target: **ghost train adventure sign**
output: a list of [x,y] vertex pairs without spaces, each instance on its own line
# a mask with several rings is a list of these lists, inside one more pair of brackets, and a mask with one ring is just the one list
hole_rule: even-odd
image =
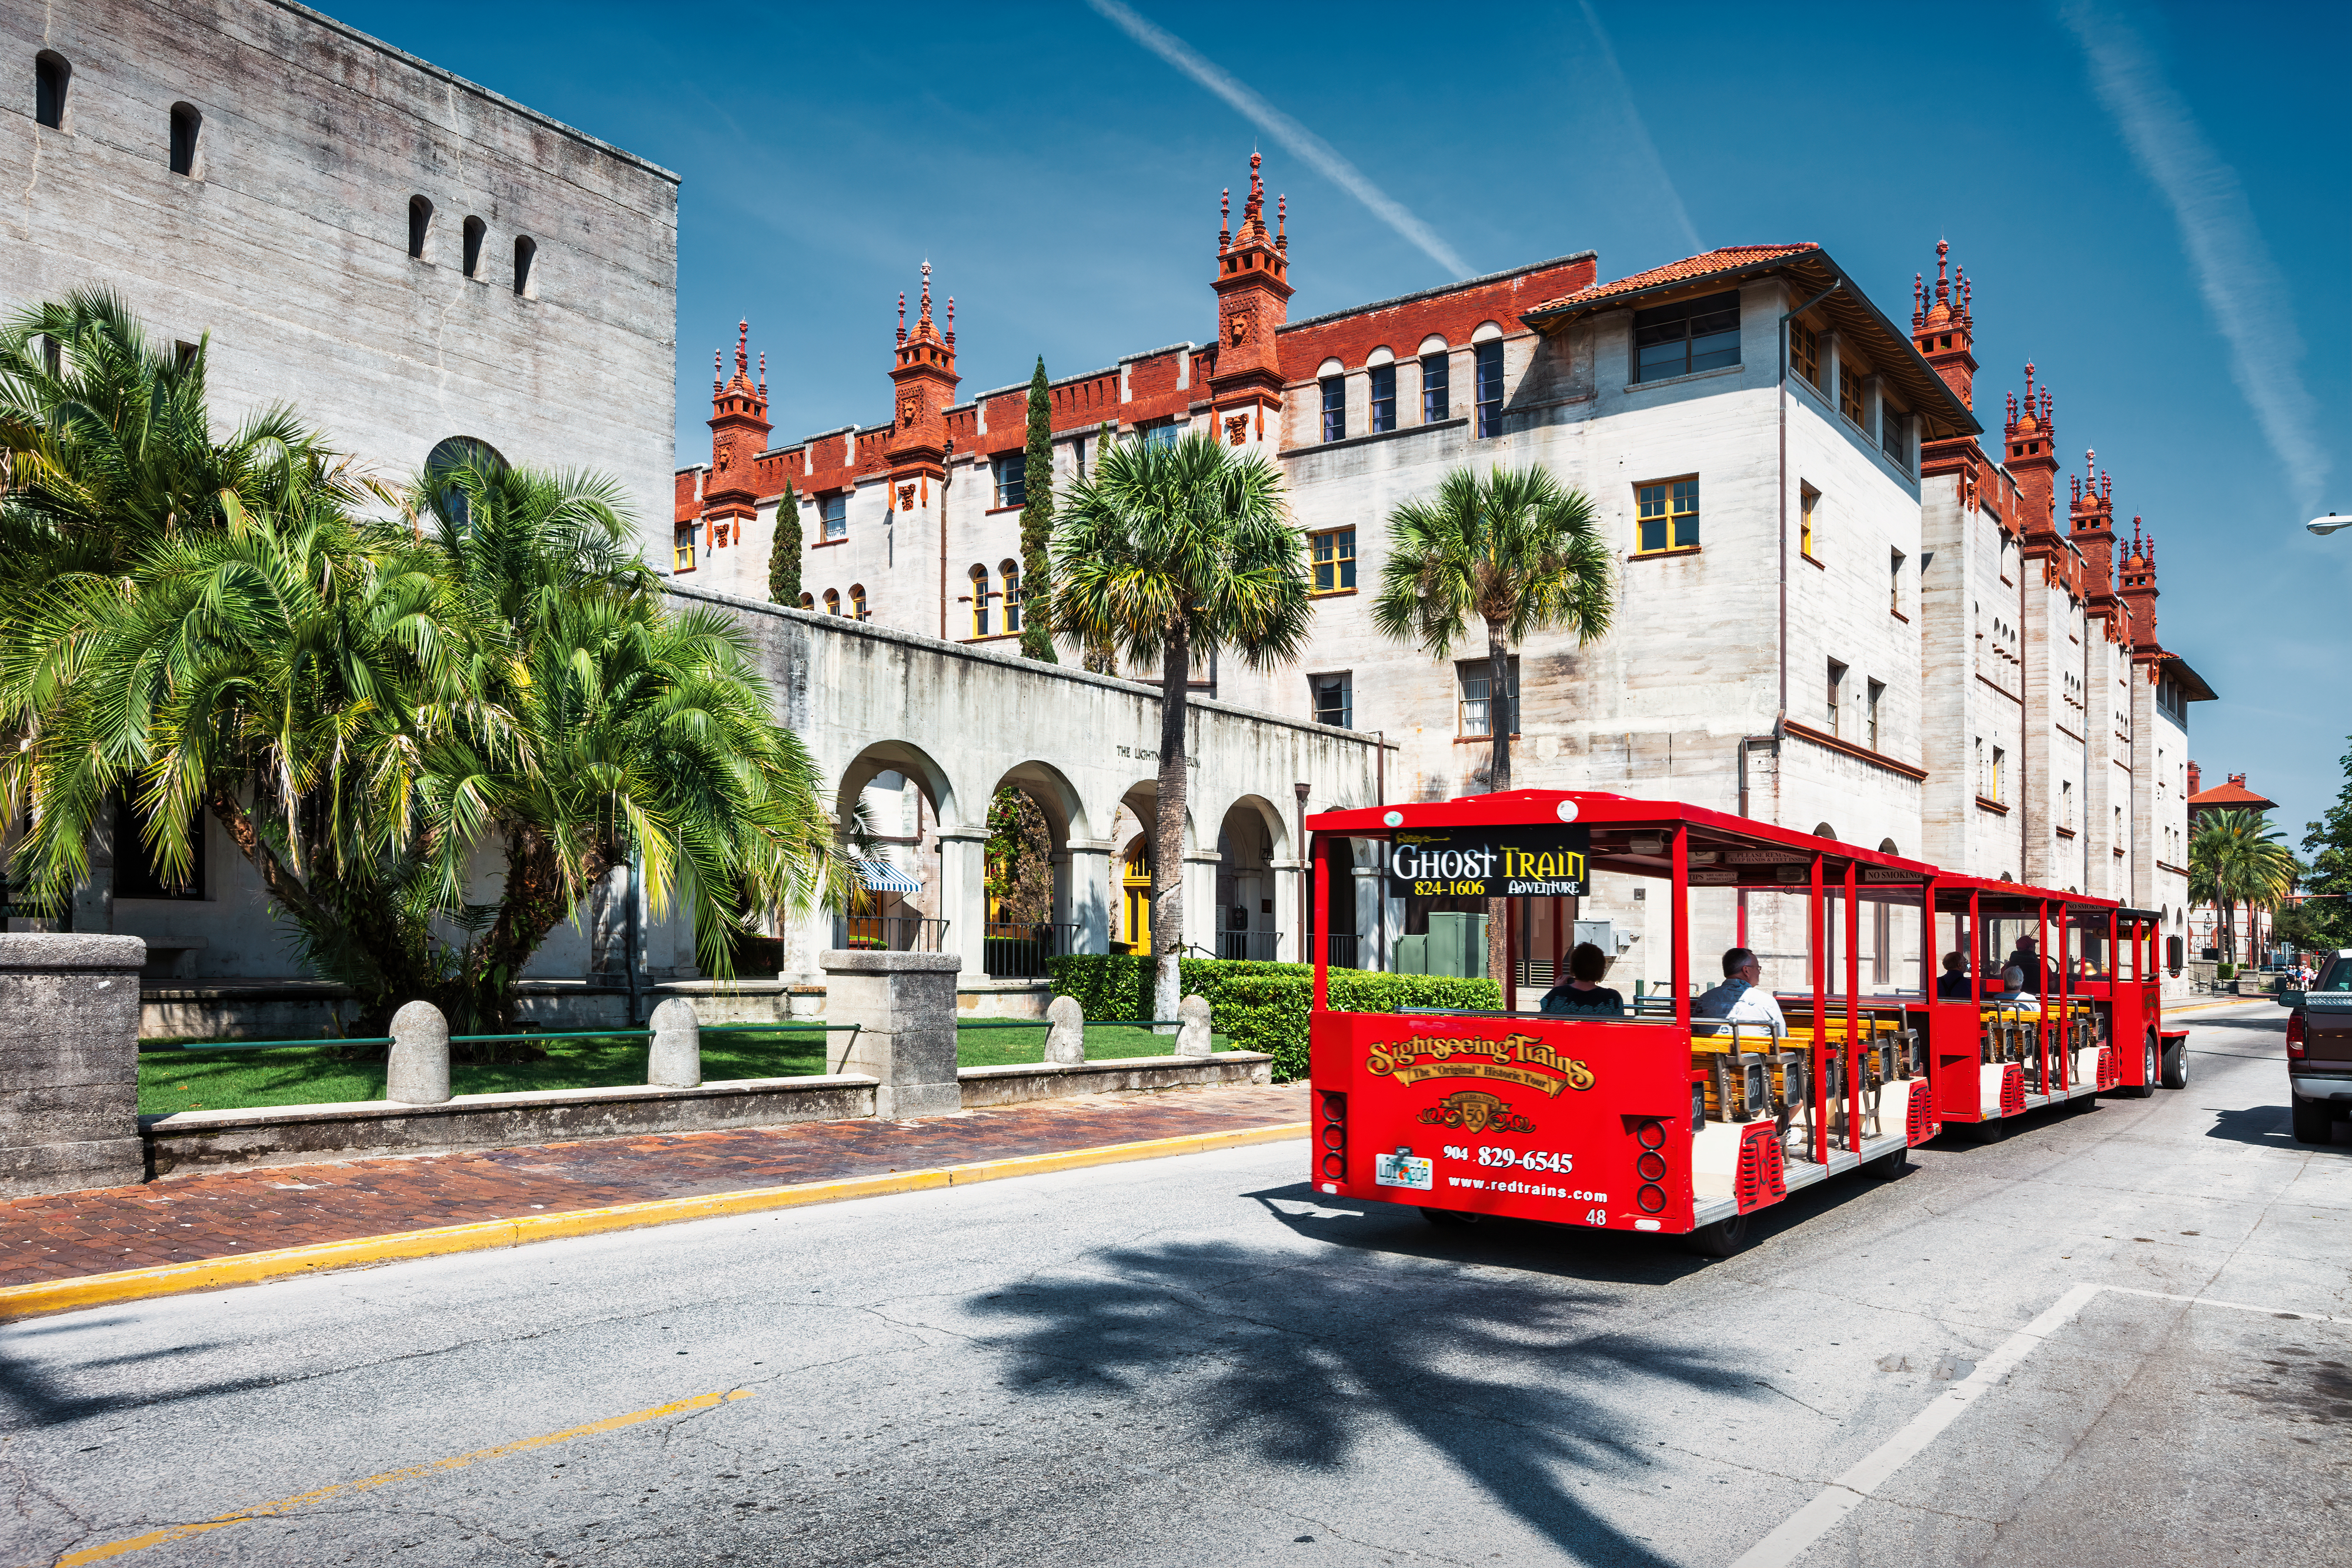
[[1591,829],[1566,825],[1555,827],[1476,828],[1398,831],[1391,842],[1389,877],[1391,896],[1509,897],[1514,896],[1586,896]]

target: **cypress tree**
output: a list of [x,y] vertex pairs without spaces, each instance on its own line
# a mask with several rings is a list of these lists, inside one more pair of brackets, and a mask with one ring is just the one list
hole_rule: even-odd
[[774,534],[768,570],[772,601],[786,607],[797,607],[802,594],[802,553],[795,491],[789,481],[776,508]]
[[1024,599],[1021,645],[1023,655],[1043,662],[1058,663],[1049,626],[1050,559],[1048,547],[1053,520],[1051,421],[1047,377],[1041,356],[1037,359],[1028,393],[1024,470],[1024,503],[1020,518]]

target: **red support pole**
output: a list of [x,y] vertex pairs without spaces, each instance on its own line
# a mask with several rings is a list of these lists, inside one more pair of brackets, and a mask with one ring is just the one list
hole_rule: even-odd
[[1826,1078],[1823,1070],[1826,1051],[1826,972],[1824,899],[1822,856],[1815,852],[1811,861],[1809,894],[1809,965],[1812,1000],[1811,1022],[1813,1036],[1811,1051],[1815,1160],[1826,1166],[1829,1149],[1827,1121]]
[[1689,947],[1687,826],[1678,823],[1674,831],[1671,857],[1670,896],[1672,910],[1672,981],[1675,997],[1675,1016],[1676,1027],[1687,1035],[1691,1026],[1690,956]]
[[1313,915],[1317,909],[1328,909],[1329,880],[1328,861],[1318,834],[1310,840],[1309,854],[1313,888],[1308,908],[1306,938],[1313,956],[1312,1009],[1318,1015],[1328,1009],[1328,943],[1315,941]]
[[1848,1124],[1849,1150],[1859,1153],[1862,1137],[1860,1127],[1862,1059],[1859,1034],[1859,929],[1858,864],[1850,859],[1845,870],[1843,889],[1846,935],[1846,1020],[1844,1047],[1849,1109]]
[[2049,972],[2052,963],[2049,943],[2048,900],[2038,900],[2037,904],[2037,961],[2043,967],[2044,974],[2034,977],[2036,992],[2042,1001],[2037,1028],[2037,1044],[2040,1075],[2039,1091],[2046,1096],[2051,1091],[2050,1065],[2051,1005],[2053,999]]

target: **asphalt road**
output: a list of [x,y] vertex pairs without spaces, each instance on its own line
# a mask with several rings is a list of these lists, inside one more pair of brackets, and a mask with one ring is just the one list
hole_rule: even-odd
[[[1810,1506],[1830,1527],[1801,1556],[1768,1544],[1761,1559],[1819,1564],[2339,1564],[2352,1554],[2352,1135],[2314,1151],[2287,1139],[2280,1012],[2259,1004],[2197,1022],[2189,1090],[2036,1119],[1999,1145],[1929,1147],[1897,1182],[1846,1178],[1785,1204],[1741,1257],[1706,1262],[1652,1238],[1591,1236],[1523,1224],[1438,1231],[1404,1208],[1319,1201],[1301,1178],[1304,1145],[1279,1145],[398,1266],[60,1317],[0,1330],[0,1563],[489,1564],[1302,1565],[1543,1563],[1732,1564]],[[1889,1444],[1916,1456],[1856,1491],[1822,1488]],[[191,1535],[175,1528],[258,1507],[263,1515]]]

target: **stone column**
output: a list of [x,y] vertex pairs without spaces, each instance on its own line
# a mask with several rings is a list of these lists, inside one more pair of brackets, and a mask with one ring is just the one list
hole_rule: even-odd
[[1280,961],[1298,963],[1310,961],[1311,956],[1305,948],[1298,926],[1300,909],[1300,878],[1307,868],[1301,861],[1276,859],[1271,862],[1275,905],[1274,928],[1282,934],[1276,954]]
[[860,1025],[856,1032],[827,1033],[828,1071],[868,1074],[880,1080],[876,1113],[891,1118],[950,1113],[961,1108],[956,1047],[956,988],[962,959],[958,954],[828,949],[820,956],[827,984],[825,1018],[829,1023]]
[[137,1119],[139,974],[147,956],[143,941],[128,936],[0,934],[0,1196],[13,1197],[82,1190],[139,1183],[145,1179],[145,1155]]
[[1076,950],[1083,953],[1108,954],[1113,896],[1111,879],[1112,841],[1073,840],[1066,844],[1070,914],[1066,917],[1078,926]]
[[961,954],[965,965],[960,979],[965,982],[985,981],[985,931],[986,927],[985,846],[989,835],[985,828],[941,828],[937,831],[940,856],[940,915],[949,921],[944,940],[946,949]]
[[1218,952],[1218,932],[1223,924],[1223,911],[1217,902],[1216,873],[1224,858],[1215,849],[1192,851],[1185,853],[1184,907],[1184,941],[1212,957]]

